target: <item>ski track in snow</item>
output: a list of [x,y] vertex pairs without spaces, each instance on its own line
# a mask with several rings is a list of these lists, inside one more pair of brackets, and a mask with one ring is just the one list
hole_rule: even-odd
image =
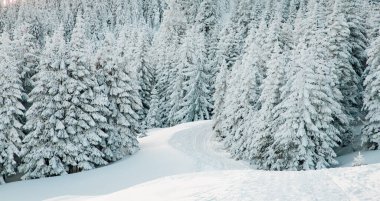
[[230,170],[249,169],[249,164],[245,162],[241,161],[235,161],[231,159],[229,154],[222,149],[222,146],[213,139],[212,126],[212,121],[207,121],[199,124],[189,129],[179,132],[170,139],[169,144],[170,144],[177,149],[183,151],[187,155],[191,156],[195,160],[197,167],[197,171],[220,170]]
[[[169,128],[151,130],[148,137],[140,139],[141,149],[138,153],[123,160],[108,166],[90,171],[76,174],[50,178],[12,183],[0,186],[0,201],[38,201],[42,200],[57,201],[122,201],[127,200],[140,201],[171,201],[215,201],[219,200],[234,201],[248,201],[252,200],[263,201],[282,200],[343,201],[380,200],[380,164],[351,168],[342,168],[314,171],[292,172],[268,172],[251,170],[248,163],[231,159],[229,154],[213,138],[211,121],[194,122]],[[354,154],[341,158],[344,166],[348,166]],[[373,152],[368,155],[372,161],[378,158],[379,154]]]

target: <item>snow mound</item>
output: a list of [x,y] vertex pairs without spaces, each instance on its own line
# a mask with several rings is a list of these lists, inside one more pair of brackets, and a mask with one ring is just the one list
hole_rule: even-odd
[[318,171],[294,172],[267,172],[250,170],[207,172],[167,177],[133,187],[110,195],[90,198],[74,199],[61,199],[65,201],[121,201],[127,200],[142,201],[147,201],[151,200],[158,201],[217,201],[221,200],[230,201],[262,201],[283,200],[281,201],[306,200],[336,201],[343,200],[377,200],[380,193],[380,165],[374,165],[360,168],[343,168]]

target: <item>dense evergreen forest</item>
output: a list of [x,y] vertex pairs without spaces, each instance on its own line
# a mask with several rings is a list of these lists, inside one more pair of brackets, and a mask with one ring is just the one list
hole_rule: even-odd
[[[380,2],[364,0],[135,0],[106,0],[102,1],[84,0],[3,0],[0,10],[0,173],[6,179],[13,174],[22,175],[22,179],[32,179],[73,173],[106,165],[139,151],[137,137],[144,137],[146,129],[171,126],[187,122],[213,119],[215,136],[236,159],[250,161],[254,168],[268,170],[304,170],[328,168],[336,164],[337,149],[351,145],[359,137],[365,149],[378,149],[380,144]],[[353,132],[362,127],[361,133]]]

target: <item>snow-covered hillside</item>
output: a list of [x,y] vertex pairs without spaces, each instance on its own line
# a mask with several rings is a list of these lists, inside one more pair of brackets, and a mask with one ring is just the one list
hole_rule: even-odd
[[[141,150],[136,154],[112,165],[86,172],[58,177],[12,183],[0,186],[1,200],[12,201],[32,201],[49,200],[79,201],[150,200],[272,200],[276,199],[291,200],[298,198],[305,200],[376,200],[376,195],[380,195],[380,165],[374,165],[355,168],[341,168],[319,171],[297,172],[269,172],[250,170],[247,163],[232,160],[212,138],[211,121],[206,121],[184,124],[170,128],[150,130],[148,137],[140,139]],[[363,154],[369,163],[380,162],[379,152],[369,152]],[[339,157],[343,166],[349,166],[355,154]]]
[[54,201],[122,201],[126,200],[143,201],[179,201],[217,201],[221,200],[230,201],[266,201],[279,200],[283,201],[306,200],[334,201],[379,200],[380,190],[380,165],[375,165],[362,168],[355,168],[335,169],[319,171],[293,172],[280,172],[248,171],[224,171],[203,173],[199,173],[168,177],[133,187],[129,189],[106,196],[68,199],[58,199]]

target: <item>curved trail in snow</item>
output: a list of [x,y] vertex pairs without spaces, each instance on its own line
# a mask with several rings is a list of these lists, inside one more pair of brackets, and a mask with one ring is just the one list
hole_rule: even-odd
[[203,122],[200,122],[189,129],[181,131],[177,133],[169,140],[169,144],[170,144],[177,149],[182,151],[189,156],[196,162],[196,166],[198,171],[219,170],[232,170],[249,169],[249,164],[245,162],[241,161],[236,161],[230,158],[230,156],[227,152],[223,150],[220,144],[214,140],[213,136],[212,125],[212,121],[207,121]]

